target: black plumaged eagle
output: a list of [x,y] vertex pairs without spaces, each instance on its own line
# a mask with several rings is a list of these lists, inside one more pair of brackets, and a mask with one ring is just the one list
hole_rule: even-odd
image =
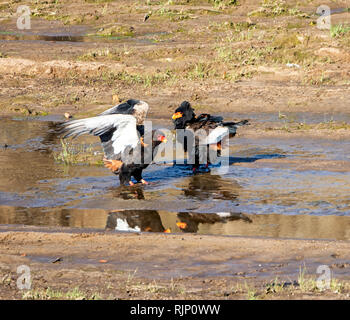
[[147,103],[143,101],[134,99],[130,99],[103,112],[99,115],[95,117],[69,121],[61,124],[61,133],[64,139],[71,136],[74,138],[83,134],[90,134],[101,137],[100,138],[104,153],[104,162],[106,167],[112,170],[112,172],[119,175],[121,184],[126,184],[133,185],[131,177],[135,178],[137,182],[148,184],[142,177],[142,170],[146,168],[149,164],[144,161],[144,159],[153,159],[154,152],[159,144],[166,141],[166,137],[162,133],[152,132],[153,139],[151,147],[143,143],[144,131],[144,123],[149,107]]

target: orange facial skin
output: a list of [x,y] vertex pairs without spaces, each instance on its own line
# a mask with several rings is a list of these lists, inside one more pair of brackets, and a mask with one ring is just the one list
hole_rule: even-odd
[[180,112],[177,112],[173,114],[172,119],[174,120],[182,117],[184,115]]
[[160,141],[164,143],[168,142],[167,141],[167,138],[164,136],[160,136]]

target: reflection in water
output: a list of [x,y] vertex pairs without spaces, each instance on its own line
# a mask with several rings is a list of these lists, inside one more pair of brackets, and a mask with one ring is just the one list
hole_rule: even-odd
[[136,184],[133,186],[120,186],[117,188],[110,188],[111,193],[114,198],[120,198],[124,200],[130,200],[132,199],[143,200],[145,199],[144,192],[143,190],[144,186],[140,184]]
[[[4,118],[6,119],[1,119],[0,132],[0,138],[2,143],[5,143],[11,147],[25,147],[28,142],[34,143],[42,140],[42,136],[47,132],[48,126],[47,122],[31,121],[20,121],[8,119]],[[28,144],[27,147],[31,147]]]
[[0,206],[0,224],[33,224],[42,226],[46,225],[69,226],[69,220],[67,216],[69,214],[64,210],[60,210],[50,214],[45,214],[42,210],[35,208],[14,207],[10,206]]
[[238,190],[240,189],[240,185],[236,181],[232,180],[227,180],[218,175],[213,175],[209,173],[204,174],[200,174],[194,175],[189,178],[188,186],[183,188],[184,195],[188,197],[192,197],[200,200],[204,200],[210,198],[224,200],[236,200],[238,196]]
[[278,214],[249,215],[231,212],[213,213],[177,212],[150,210],[123,210],[110,212],[100,209],[73,209],[51,208],[30,208],[7,206],[0,206],[0,224],[7,225],[30,225],[56,227],[65,227],[108,230],[142,232],[163,232],[167,229],[173,233],[188,232],[202,234],[246,236],[259,236],[277,238],[335,239],[340,240],[350,240],[350,217],[344,216],[276,215]]
[[57,122],[53,122],[49,121],[51,122],[47,122],[47,130],[43,134],[43,138],[41,142],[46,148],[46,150],[50,153],[52,152],[53,146],[57,145],[59,142],[58,129],[58,124]]
[[97,43],[95,42],[112,43],[116,43],[116,40],[123,40],[123,42],[130,40],[144,42],[148,42],[152,43],[152,40],[147,38],[150,36],[161,35],[165,35],[169,33],[163,31],[159,31],[150,33],[138,34],[141,38],[132,37],[125,35],[111,36],[87,35],[80,35],[68,33],[64,34],[37,34],[33,33],[3,32],[0,31],[0,40],[23,41],[46,41],[79,42],[90,42]]
[[119,212],[118,211],[109,213],[106,226],[106,229],[113,229],[119,231],[135,231],[158,232],[164,232],[165,229],[163,225],[160,217],[158,211],[152,210],[124,210]]
[[[99,167],[89,166],[72,166],[68,167],[56,162],[52,155],[53,151],[61,148],[59,139],[57,136],[56,123],[49,121],[25,120],[27,121],[6,119],[0,119],[0,145],[7,145],[7,148],[0,148],[0,193],[5,192],[0,198],[0,204],[5,204],[7,197],[5,193],[14,192],[22,196],[28,191],[32,189],[33,195],[28,194],[28,198],[34,201],[34,206],[45,205],[45,203],[51,202],[55,197],[50,193],[42,203],[38,193],[43,181],[50,179],[54,182],[57,182],[59,178],[76,175],[82,172],[86,175],[93,176]],[[44,190],[40,190],[46,192],[51,189],[53,194],[57,195],[57,188],[48,185]]]
[[[231,166],[225,176],[207,172],[192,175],[192,171],[180,166],[151,165],[145,174],[151,184],[146,186],[119,187],[116,177],[102,167],[83,164],[66,166],[55,161],[51,153],[60,149],[60,142],[55,133],[56,127],[53,122],[30,119],[25,121],[0,119],[0,223],[105,229],[106,224],[118,229],[129,228],[133,230],[161,232],[168,229],[174,232],[195,232],[201,234],[245,235],[254,236],[310,238],[350,239],[349,172],[349,142],[321,139],[260,139],[254,142],[241,140],[232,146],[237,157],[230,159]],[[342,160],[346,165],[341,172],[319,169],[316,164],[310,169],[304,168],[305,161]],[[257,161],[263,159],[281,158],[287,154],[288,160],[276,159],[272,161]],[[96,141],[92,138],[81,139],[90,145]],[[244,212],[244,216],[233,212]],[[301,172],[297,167],[304,167]]]
[[53,158],[49,157],[47,153],[51,152],[53,145],[53,137],[49,135],[46,140],[42,137],[48,132],[51,132],[50,126],[50,122],[36,121],[17,121],[6,119],[2,119],[0,127],[0,143],[7,144],[8,148],[0,150],[0,191],[4,190],[8,192],[16,191],[17,192],[23,192],[29,188],[34,188],[39,180],[57,177],[57,174],[60,169],[54,162]]
[[[176,168],[177,178],[183,178],[179,185],[184,195],[189,198],[194,198],[197,200],[208,200],[212,199],[219,200],[228,200],[235,201],[238,197],[238,192],[241,187],[236,181],[232,179],[228,180],[218,175],[214,175],[209,173],[199,174],[188,176],[187,170],[178,170],[178,165]],[[114,198],[126,200],[138,199],[139,200],[150,200],[150,196],[149,191],[153,184],[146,186],[140,184],[136,184],[133,186],[121,186],[109,188],[109,190]],[[167,172],[164,171],[160,179],[165,179],[168,177]],[[173,191],[168,190],[169,194]]]
[[53,208],[31,208],[8,206],[0,206],[0,224],[32,225],[39,226],[62,227],[68,227],[91,228],[103,229],[107,218],[107,214],[104,210],[94,209],[95,210],[87,209],[75,209]]
[[1,34],[0,32],[0,40],[8,40],[17,41],[21,40],[32,41],[56,41],[79,42],[96,42],[100,40],[100,41],[107,42],[111,42],[112,39],[120,39],[123,37],[117,37],[106,39],[108,38],[87,36],[65,35],[49,35],[27,34]]
[[213,214],[208,214],[189,212],[181,212],[177,215],[181,222],[185,222],[187,227],[183,228],[184,233],[185,232],[197,233],[199,229],[199,224],[207,224],[212,225],[216,223],[225,223],[229,221],[241,220],[250,223],[253,221],[250,218],[240,213],[229,213],[225,212]]
[[[247,222],[252,222],[250,218],[240,213],[232,213],[228,212],[207,214],[203,213],[187,212],[174,213],[170,212],[164,213],[167,215],[172,215],[175,220],[169,221],[169,219],[159,212],[155,210],[123,210],[121,211],[114,211],[109,213],[106,226],[106,229],[111,229],[119,231],[131,231],[138,232],[136,231],[149,232],[164,232],[165,230],[174,231],[181,231],[191,233],[197,233],[199,229],[199,225],[212,225],[216,223],[226,223],[230,221],[241,220]],[[167,226],[167,228],[164,227],[164,222]]]

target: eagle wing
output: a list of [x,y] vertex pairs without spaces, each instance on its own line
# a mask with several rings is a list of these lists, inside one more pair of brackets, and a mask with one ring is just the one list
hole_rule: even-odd
[[219,126],[214,129],[208,130],[210,131],[205,133],[208,133],[202,137],[199,137],[199,144],[203,145],[214,144],[219,143],[225,136],[229,135],[229,130],[227,127],[221,126]]
[[92,134],[100,137],[106,159],[112,159],[119,160],[124,156],[129,154],[131,150],[135,148],[140,142],[140,138],[137,130],[135,117],[133,115],[117,114],[110,114],[108,115],[103,115],[95,117],[76,120],[73,120],[62,124],[61,132],[64,138],[71,136],[74,138],[83,134]]
[[243,121],[235,122],[221,122],[218,126],[213,129],[209,130],[209,132],[207,132],[207,136],[201,139],[200,140],[200,144],[213,144],[218,143],[221,141],[228,135],[230,138],[235,136],[236,135],[236,131],[239,126],[248,125],[249,125],[249,121],[247,120],[241,120]]
[[146,102],[139,100],[134,99],[130,99],[130,100],[115,106],[101,113],[100,115],[119,114],[128,114],[132,115],[136,118],[137,122],[137,125],[141,125],[144,123],[149,107],[149,106]]

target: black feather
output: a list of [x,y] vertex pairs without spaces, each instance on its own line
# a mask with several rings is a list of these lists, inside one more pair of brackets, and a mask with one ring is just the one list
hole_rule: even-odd
[[[213,116],[204,112],[197,117],[196,116],[193,109],[188,101],[183,101],[180,106],[176,109],[174,113],[181,112],[183,116],[173,120],[175,129],[190,129],[195,132],[201,129],[207,131],[214,129],[218,127],[223,126],[228,128],[229,137],[235,136],[236,132],[238,126],[249,124],[249,120],[244,120],[237,122],[224,122],[223,117],[219,116]],[[193,151],[188,150],[187,136],[183,137],[182,132],[177,132],[176,136],[178,141],[182,144],[185,152]],[[196,141],[194,150],[195,159],[195,163],[194,168],[199,167],[199,162],[200,148],[204,147],[206,146],[200,146]]]
[[134,110],[134,105],[139,103],[140,101],[141,100],[133,99],[132,99],[127,100],[127,101],[109,109],[100,114],[100,115],[113,114],[133,114]]

